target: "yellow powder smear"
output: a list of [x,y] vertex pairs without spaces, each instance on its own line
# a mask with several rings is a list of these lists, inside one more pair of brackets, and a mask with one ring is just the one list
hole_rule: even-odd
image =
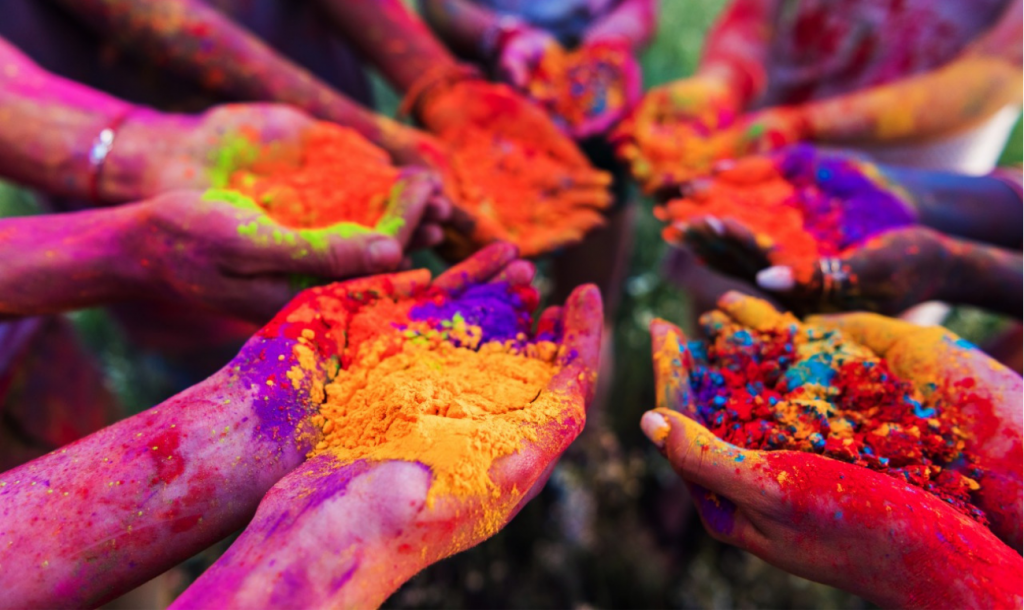
[[487,473],[496,459],[517,452],[524,440],[536,441],[536,425],[560,419],[569,402],[545,389],[558,368],[554,361],[557,350],[553,345],[530,345],[522,352],[510,343],[489,342],[475,350],[455,346],[436,335],[404,341],[396,354],[394,337],[385,337],[360,347],[357,363],[339,372],[326,388],[327,398],[314,422],[323,429],[324,437],[312,454],[331,452],[346,463],[362,459],[417,461],[431,468],[434,478],[427,501],[431,503],[439,495],[498,499],[500,492]]

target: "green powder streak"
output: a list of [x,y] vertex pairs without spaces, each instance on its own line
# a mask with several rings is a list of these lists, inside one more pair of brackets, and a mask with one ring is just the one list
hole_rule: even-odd
[[246,137],[236,133],[225,136],[222,145],[211,152],[212,168],[208,170],[208,177],[212,186],[216,188],[223,188],[228,185],[233,172],[253,163],[259,155],[259,146]]

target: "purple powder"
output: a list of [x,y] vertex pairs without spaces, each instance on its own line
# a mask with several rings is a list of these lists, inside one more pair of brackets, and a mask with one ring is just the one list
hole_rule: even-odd
[[510,285],[503,282],[472,286],[453,299],[441,302],[429,301],[416,306],[409,313],[410,319],[431,322],[439,331],[444,328],[443,323],[450,323],[458,314],[467,324],[479,326],[482,331],[482,338],[484,342],[495,340],[501,341],[514,340],[519,333],[528,334],[530,327],[530,313],[526,311],[522,300]]

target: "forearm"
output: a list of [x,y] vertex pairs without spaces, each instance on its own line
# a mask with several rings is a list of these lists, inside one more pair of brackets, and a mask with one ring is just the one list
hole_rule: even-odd
[[86,199],[93,195],[98,168],[90,159],[90,151],[104,129],[111,126],[133,108],[130,104],[46,72],[12,46],[0,39],[0,61],[5,67],[0,73],[0,113],[4,126],[0,131],[0,173],[6,178],[38,188],[49,193]]
[[605,39],[623,39],[628,41],[634,52],[640,51],[650,43],[655,33],[658,9],[657,1],[653,0],[622,0],[614,10],[590,26],[584,36],[584,41],[588,42]]
[[56,313],[123,299],[140,293],[145,282],[144,270],[133,253],[129,252],[123,238],[136,229],[138,205],[58,214],[0,219],[0,303],[0,317]]
[[237,99],[289,103],[315,116],[351,127],[375,142],[379,140],[381,128],[378,117],[338,92],[305,69],[285,58],[244,28],[199,0],[59,0],[65,8],[81,16],[101,34],[133,54],[138,54],[193,79],[208,89]]
[[920,140],[944,136],[977,125],[1008,104],[1019,103],[1022,83],[1020,68],[1000,58],[968,54],[939,69],[879,86],[828,99],[797,106],[807,126],[809,139],[827,142],[880,142]]
[[1018,192],[1001,179],[990,176],[974,176],[901,167],[879,166],[882,174],[907,191],[913,201],[920,223],[947,234],[1009,248],[1021,248],[1021,237],[1018,227],[1024,224],[1024,205]]
[[[0,535],[8,542],[0,547],[0,583],[6,593],[0,607],[93,607],[148,580],[243,526],[252,514],[263,494],[282,476],[301,462],[303,449],[292,434],[268,425],[269,419],[258,412],[262,402],[270,399],[265,380],[227,367],[209,379],[155,407],[0,476],[0,495],[4,509],[0,518]],[[265,361],[276,360],[279,354],[269,349]]]
[[401,92],[406,92],[422,75],[456,65],[455,59],[437,40],[422,21],[405,8],[400,0],[320,0],[331,15],[336,26],[353,46],[366,58]]
[[767,85],[767,74],[765,68],[768,62],[769,47],[773,31],[774,15],[777,8],[777,0],[735,0],[724,12],[708,34],[697,72],[699,76],[715,78],[725,81],[736,94],[741,107],[745,106],[762,94]]
[[944,282],[944,288],[938,298],[954,303],[971,305],[1017,317],[1022,316],[1022,272],[1022,254],[971,242],[949,238],[947,246],[951,257],[951,268]]
[[458,56],[483,61],[491,58],[484,57],[485,53],[484,45],[488,36],[498,25],[499,16],[487,8],[465,0],[419,0],[418,4],[423,18],[437,36],[443,40]]

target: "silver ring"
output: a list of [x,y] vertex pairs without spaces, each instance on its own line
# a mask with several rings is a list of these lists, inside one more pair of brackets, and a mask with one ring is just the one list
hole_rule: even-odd
[[824,257],[819,260],[819,266],[822,278],[822,303],[836,303],[840,295],[845,291],[846,283],[849,278],[849,274],[843,269],[842,263],[837,257]]

